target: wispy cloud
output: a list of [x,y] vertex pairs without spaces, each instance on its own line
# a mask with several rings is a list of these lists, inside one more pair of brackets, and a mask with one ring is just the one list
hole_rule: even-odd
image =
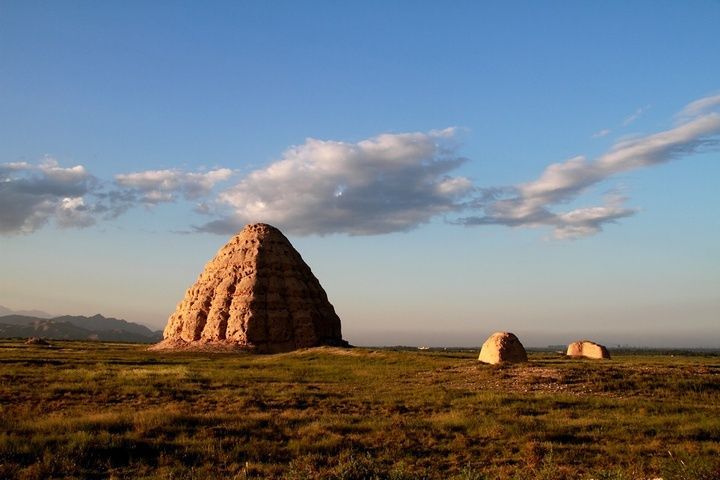
[[[621,123],[621,127],[623,128],[627,127],[633,123],[637,120],[652,106],[647,105],[637,109],[630,115],[624,118]],[[603,138],[609,135],[613,130],[609,128],[604,128],[592,134],[592,138]]]
[[611,130],[609,129],[603,129],[596,132],[592,135],[592,138],[601,138],[605,137],[611,133]]
[[219,195],[218,204],[231,209],[231,213],[197,228],[201,231],[226,233],[235,231],[246,222],[264,221],[278,225],[294,234],[318,234],[345,233],[353,235],[368,235],[410,230],[440,215],[457,211],[463,206],[458,202],[474,188],[467,178],[448,175],[466,160],[456,155],[455,129],[423,133],[384,134],[355,143],[309,139],[304,144],[287,149],[280,159],[266,167],[252,172],[235,185]]
[[476,202],[476,206],[483,211],[484,215],[463,217],[458,222],[467,225],[499,225],[532,227],[545,226],[554,227],[555,238],[575,238],[600,232],[603,225],[634,214],[636,210],[622,207],[622,200],[614,199],[604,205],[562,212],[552,212],[550,207],[573,200],[590,187],[617,174],[660,164],[698,152],[705,146],[714,145],[720,132],[720,114],[710,112],[696,116],[669,130],[616,143],[610,150],[593,161],[581,156],[548,166],[536,180],[505,189],[504,194]]
[[641,117],[651,106],[649,104],[644,106],[637,109],[630,115],[623,120],[622,125],[623,127],[627,127]]
[[679,119],[684,120],[697,116],[716,108],[720,106],[720,94],[705,97],[692,102],[685,107],[677,116]]

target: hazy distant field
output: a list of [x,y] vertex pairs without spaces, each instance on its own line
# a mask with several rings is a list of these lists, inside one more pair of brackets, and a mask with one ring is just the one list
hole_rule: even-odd
[[475,352],[430,352],[354,349],[348,351],[323,349],[269,356],[146,352],[142,345],[54,342],[57,348],[29,347],[20,342],[4,341],[0,343],[0,478],[275,478],[400,479],[423,478],[489,479],[493,478],[720,479],[720,356],[616,355],[610,362],[568,360],[554,354],[530,353],[529,364],[498,367],[477,364]]

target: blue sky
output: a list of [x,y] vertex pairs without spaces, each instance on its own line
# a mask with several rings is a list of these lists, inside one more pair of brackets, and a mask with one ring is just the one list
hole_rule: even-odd
[[716,346],[720,345],[720,151],[720,57],[718,51],[719,2],[282,2],[0,2],[0,304],[15,309],[36,308],[59,314],[107,314],[162,327],[186,289],[231,233],[250,221],[265,221],[281,228],[311,265],[343,320],[344,335],[353,343],[478,345],[494,330],[514,330],[526,344],[563,343],[584,335],[609,344]]

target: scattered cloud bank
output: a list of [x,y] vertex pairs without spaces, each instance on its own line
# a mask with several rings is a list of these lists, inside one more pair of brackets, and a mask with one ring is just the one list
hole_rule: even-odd
[[[604,224],[633,215],[637,210],[622,207],[623,198],[611,197],[604,205],[561,212],[552,212],[550,207],[573,200],[590,187],[617,174],[661,164],[697,152],[706,146],[714,145],[720,132],[720,114],[710,112],[697,115],[669,130],[616,143],[610,150],[593,161],[580,156],[547,167],[538,179],[486,195],[474,205],[485,214],[460,218],[459,223],[466,225],[499,225],[532,227],[545,226],[554,227],[554,236],[559,239],[582,237],[598,233]],[[706,101],[701,110],[693,110],[705,112],[709,106]]]
[[232,213],[202,226],[197,230],[219,233],[234,232],[245,223],[262,221],[282,226],[284,230],[299,235],[341,233],[353,235],[369,235],[409,230],[429,221],[436,216],[459,211],[463,206],[461,200],[474,189],[468,178],[448,175],[466,160],[455,154],[454,129],[422,133],[384,134],[355,143],[309,139],[304,144],[287,149],[279,160],[264,168],[252,172],[234,186],[222,192],[218,198],[219,205],[229,207]]
[[207,172],[185,172],[178,170],[151,171],[117,175],[114,183],[104,183],[89,173],[84,166],[61,167],[55,159],[48,157],[38,164],[20,162],[0,164],[0,234],[27,234],[35,231],[52,221],[60,228],[81,228],[95,225],[98,221],[114,219],[129,209],[140,205],[152,206],[162,202],[173,202],[180,196],[185,199],[192,200],[209,195],[216,184],[229,178],[233,172],[228,169],[220,169]]
[[[193,227],[194,231],[227,234],[237,231],[244,223],[261,221],[275,224],[288,232],[299,235],[343,233],[353,235],[371,235],[410,230],[441,216],[452,223],[470,226],[492,225],[551,228],[556,239],[571,239],[597,234],[607,224],[635,214],[637,209],[625,206],[626,198],[617,194],[606,195],[601,205],[563,210],[560,206],[573,202],[597,184],[623,173],[662,164],[716,146],[720,132],[720,94],[693,101],[676,115],[677,125],[667,130],[616,142],[607,152],[592,160],[581,156],[547,166],[537,179],[518,185],[480,188],[463,176],[451,174],[467,161],[458,154],[457,132],[453,128],[427,132],[384,134],[354,143],[312,139],[286,150],[280,159],[237,180],[235,184],[221,189],[235,174],[228,168],[190,172],[177,169],[154,170],[117,174],[112,182],[101,182],[81,165],[62,167],[52,157],[37,164],[22,162],[0,164],[0,234],[31,233],[52,221],[60,228],[78,228],[115,218],[134,206],[153,208],[159,204],[181,201],[193,202],[195,212],[212,217],[206,224]],[[628,126],[648,109],[643,106],[622,122]],[[606,137],[611,130],[600,130],[593,137]]]

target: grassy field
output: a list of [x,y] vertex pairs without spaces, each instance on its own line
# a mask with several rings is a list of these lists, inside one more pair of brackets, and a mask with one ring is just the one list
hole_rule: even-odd
[[27,346],[19,341],[0,341],[0,478],[39,479],[55,478],[242,479],[251,478],[416,479],[529,479],[593,478],[598,479],[720,479],[720,356],[616,354],[611,361],[570,360],[551,353],[530,353],[528,364],[493,367],[477,363],[476,352],[315,349],[287,354],[259,356],[233,353],[150,353],[141,345],[54,341],[54,348]]

